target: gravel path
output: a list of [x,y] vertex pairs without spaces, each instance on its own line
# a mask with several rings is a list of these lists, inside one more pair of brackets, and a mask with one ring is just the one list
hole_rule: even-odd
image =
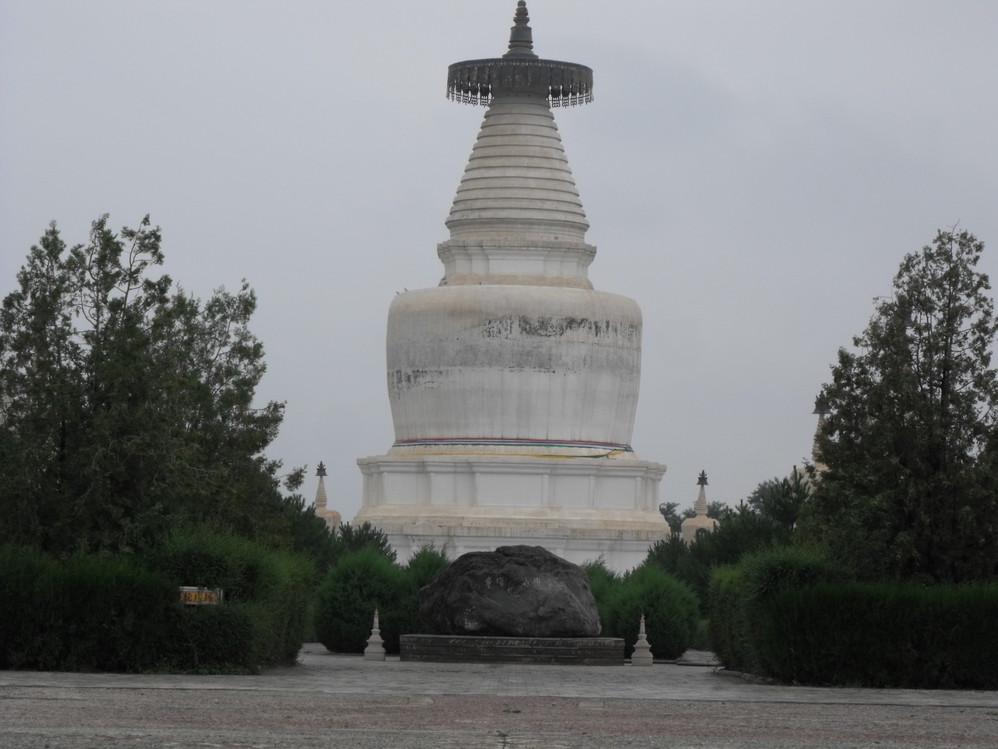
[[992,747],[998,747],[998,692],[794,688],[753,684],[708,667],[658,664],[650,668],[369,662],[356,657],[330,655],[313,645],[303,652],[301,665],[256,676],[177,676],[0,672],[0,747],[12,749],[135,747],[342,747],[407,749],[413,747],[476,749],[651,747]]

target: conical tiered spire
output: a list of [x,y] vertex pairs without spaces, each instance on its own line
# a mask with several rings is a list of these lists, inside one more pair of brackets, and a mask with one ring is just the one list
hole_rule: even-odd
[[451,240],[440,245],[438,252],[445,265],[445,285],[493,283],[590,287],[587,271],[596,249],[583,241],[589,227],[550,106],[592,101],[592,71],[588,67],[538,58],[533,52],[532,34],[525,3],[521,0],[516,11],[507,54],[500,58],[464,61],[449,68],[448,89],[450,99],[490,105],[447,219]]
[[497,235],[553,241],[582,241],[589,226],[554,120],[546,101],[521,97],[495,99],[486,116],[456,195],[447,223],[453,240]]
[[508,51],[503,58],[520,57],[525,57],[536,59],[537,55],[533,53],[532,31],[529,25],[529,17],[525,0],[519,0],[517,9],[514,18],[514,25],[511,29],[511,33]]

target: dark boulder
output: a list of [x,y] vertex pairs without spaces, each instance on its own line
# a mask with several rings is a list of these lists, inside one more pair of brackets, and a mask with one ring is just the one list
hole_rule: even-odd
[[531,637],[596,637],[602,629],[586,571],[538,546],[502,546],[493,552],[472,552],[463,555],[449,565],[439,577],[420,591],[420,616],[431,634]]

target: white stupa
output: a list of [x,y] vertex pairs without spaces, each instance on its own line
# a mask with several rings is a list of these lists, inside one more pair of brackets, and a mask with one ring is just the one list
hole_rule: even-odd
[[320,461],[317,467],[316,475],[318,478],[318,485],[314,502],[314,508],[315,515],[324,521],[328,529],[336,536],[341,522],[341,514],[333,509],[327,507],[327,495],[324,484],[324,479],[327,474],[324,462]]
[[489,107],[446,223],[451,238],[437,246],[445,276],[438,287],[396,294],[389,312],[387,336],[387,379],[396,440],[387,454],[358,460],[364,478],[363,503],[354,523],[370,522],[384,531],[402,560],[426,543],[445,549],[450,556],[517,543],[540,545],[575,563],[603,557],[609,566],[623,570],[642,562],[650,545],[670,533],[658,509],[658,488],[666,466],[637,459],[630,445],[639,389],[641,312],[632,299],[593,290],[586,271],[597,250],[583,241],[588,225],[552,114],[552,108],[592,101],[592,71],[586,66],[540,59],[534,54],[526,4],[519,1],[508,51],[502,58],[465,61],[449,67],[448,98]]
[[709,507],[706,496],[707,476],[705,471],[700,472],[697,483],[699,487],[698,496],[694,504],[694,517],[684,519],[681,525],[681,538],[687,545],[694,542],[700,532],[712,533],[720,523],[717,519],[708,516]]

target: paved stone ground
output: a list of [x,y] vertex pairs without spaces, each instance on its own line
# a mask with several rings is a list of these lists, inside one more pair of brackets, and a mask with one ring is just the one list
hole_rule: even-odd
[[[352,747],[376,749],[430,747],[446,749],[604,749],[608,747],[879,747],[998,747],[998,692],[906,690],[825,689],[754,684],[703,665],[657,664],[650,668],[609,667],[369,662],[355,656],[336,656],[315,645],[305,647],[299,667],[270,670],[258,676],[200,676],[0,672],[0,747],[14,749],[245,747]],[[704,663],[694,654],[687,663]]]

